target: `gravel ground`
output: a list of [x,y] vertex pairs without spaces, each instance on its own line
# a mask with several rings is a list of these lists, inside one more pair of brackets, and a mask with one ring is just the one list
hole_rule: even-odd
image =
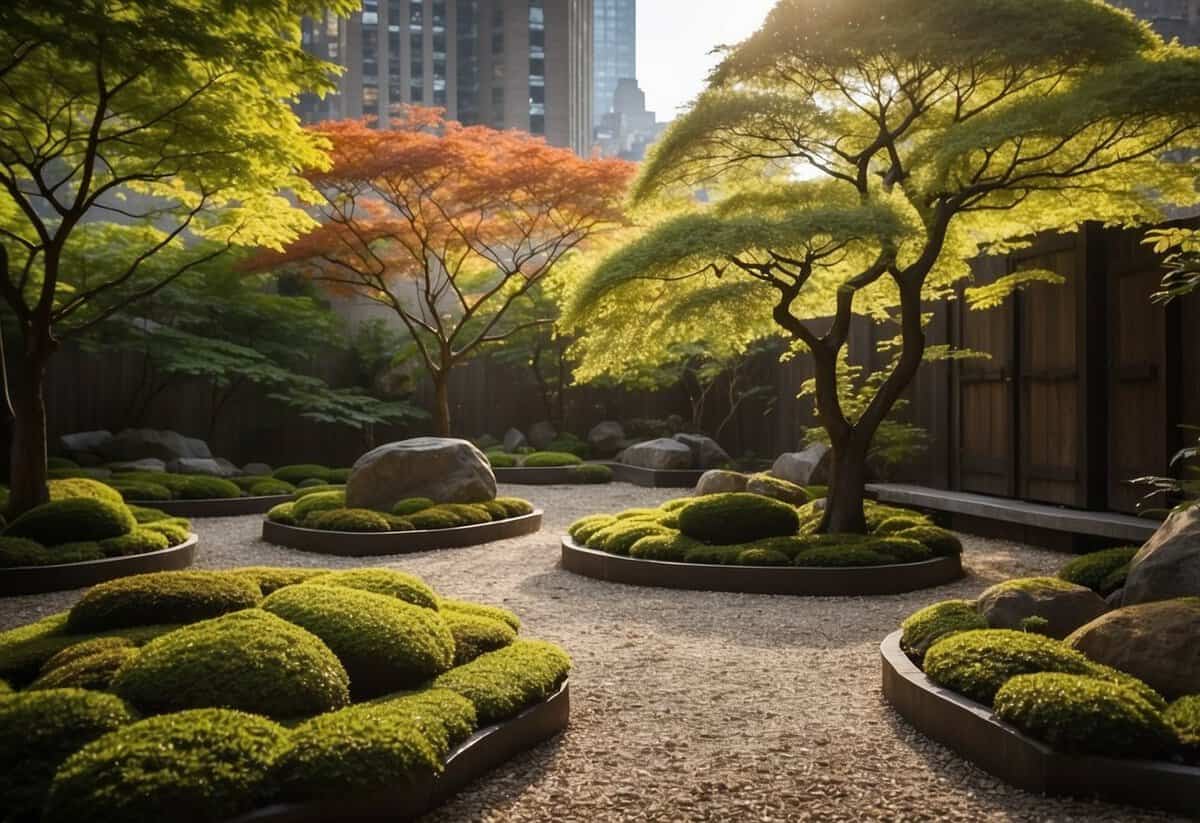
[[[195,521],[202,542],[198,568],[223,568],[241,565],[392,566],[418,573],[445,595],[504,605],[521,615],[525,634],[558,642],[573,654],[571,726],[565,735],[503,766],[429,818],[438,821],[526,821],[1149,820],[1171,819],[1112,805],[1044,799],[1010,788],[912,731],[889,710],[880,694],[878,644],[909,612],[938,599],[973,596],[1003,578],[1053,572],[1065,560],[1061,554],[993,540],[965,538],[968,578],[950,586],[898,596],[867,598],[803,598],[674,591],[622,586],[575,576],[557,569],[558,539],[570,522],[585,514],[659,503],[679,493],[616,484],[600,487],[503,487],[502,493],[528,498],[547,511],[541,533],[480,547],[413,555],[393,561],[326,558],[261,543],[258,516]],[[70,606],[77,591],[0,600],[0,627],[7,628]]]

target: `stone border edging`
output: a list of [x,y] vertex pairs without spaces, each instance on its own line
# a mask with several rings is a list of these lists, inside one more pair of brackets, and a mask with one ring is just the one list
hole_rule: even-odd
[[898,714],[922,734],[946,746],[979,767],[1022,790],[1041,794],[1075,796],[1166,809],[1200,817],[1200,768],[1161,761],[1124,759],[1071,755],[1055,751],[995,717],[994,713],[987,707],[935,684],[900,648],[900,630],[889,635],[880,645],[883,694]]
[[602,465],[607,465],[613,472],[615,480],[645,487],[662,488],[694,488],[706,470],[696,469],[681,469],[659,470],[634,466],[614,461],[605,461]]
[[349,796],[321,803],[272,805],[238,817],[228,823],[326,823],[337,820],[352,823],[409,819],[426,813],[443,804],[469,784],[521,753],[533,748],[564,730],[568,726],[570,705],[569,682],[565,681],[548,699],[526,709],[511,719],[479,730],[450,753],[440,776],[423,775],[415,779],[398,774],[395,788],[365,796]]
[[164,501],[152,501],[130,500],[126,504],[158,509],[172,516],[194,518],[239,516],[265,513],[275,506],[293,499],[293,494],[231,498],[222,498],[187,500],[176,499]]
[[141,554],[54,565],[12,567],[0,569],[0,597],[13,596],[83,588],[117,578],[144,573],[180,570],[189,567],[194,561],[199,537],[193,532],[186,541],[176,546]]
[[742,593],[811,596],[860,596],[897,594],[947,584],[964,576],[960,557],[938,558],[917,563],[864,567],[728,566],[638,559],[615,555],[578,545],[565,535],[562,539],[561,567],[566,571],[609,582],[665,588]]
[[534,533],[541,529],[543,510],[537,510],[529,514],[492,522],[444,529],[377,532],[352,532],[319,530],[286,525],[267,520],[263,521],[262,540],[285,547],[318,553],[348,557],[384,556],[442,549],[467,547]]

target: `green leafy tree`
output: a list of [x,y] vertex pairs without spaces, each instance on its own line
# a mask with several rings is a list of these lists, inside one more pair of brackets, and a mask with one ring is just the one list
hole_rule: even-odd
[[[658,143],[633,189],[636,204],[674,203],[701,187],[709,196],[654,222],[642,236],[601,262],[572,295],[567,318],[602,333],[591,335],[580,373],[614,372],[700,334],[733,351],[778,330],[807,347],[814,362],[817,413],[833,449],[831,494],[821,527],[825,531],[862,532],[866,462],[874,436],[916,374],[925,350],[921,303],[945,297],[970,274],[969,261],[982,251],[1003,252],[1027,243],[1036,231],[1069,230],[1085,220],[1131,223],[1158,221],[1167,205],[1195,202],[1193,172],[1170,154],[1197,142],[1200,104],[1200,52],[1164,42],[1131,14],[1086,0],[781,0],[758,32],[727,52],[705,91]],[[856,420],[841,405],[838,364],[855,314],[896,319],[902,332],[900,354]]]
[[0,295],[15,316],[24,346],[17,370],[10,509],[16,514],[46,500],[46,431],[43,389],[48,361],[63,339],[81,333],[189,271],[241,244],[279,248],[313,224],[282,192],[289,189],[299,200],[311,200],[314,192],[296,170],[327,164],[321,137],[302,129],[287,103],[301,92],[333,89],[330,67],[300,48],[300,16],[324,11],[350,12],[348,0],[11,0],[0,7]]

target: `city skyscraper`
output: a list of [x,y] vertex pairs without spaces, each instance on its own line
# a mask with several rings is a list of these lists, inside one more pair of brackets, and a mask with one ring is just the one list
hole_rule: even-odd
[[1200,45],[1200,0],[1112,0],[1114,5],[1125,7],[1141,18],[1147,20],[1160,35],[1168,39],[1176,38],[1188,45]]
[[612,110],[614,95],[620,81],[637,78],[636,49],[636,0],[594,0],[594,37],[593,126],[600,126],[605,115]]

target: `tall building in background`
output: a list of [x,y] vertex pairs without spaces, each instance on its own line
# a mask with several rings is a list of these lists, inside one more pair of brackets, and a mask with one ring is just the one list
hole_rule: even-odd
[[621,80],[637,78],[636,53],[636,0],[594,0],[594,50],[595,54],[593,87],[594,125],[601,126],[605,115],[612,111],[614,95]]
[[1188,45],[1200,45],[1200,0],[1110,0],[1116,5],[1127,8],[1139,17],[1148,21],[1159,34],[1169,40],[1175,38]]
[[311,53],[345,67],[337,92],[322,100],[311,94],[303,97],[296,108],[304,121],[372,117],[384,128],[405,104],[444,107],[448,117],[465,123],[524,130],[546,137],[550,143],[588,154],[592,143],[592,0],[364,0],[362,10],[342,20],[331,15],[303,20],[303,43]]

